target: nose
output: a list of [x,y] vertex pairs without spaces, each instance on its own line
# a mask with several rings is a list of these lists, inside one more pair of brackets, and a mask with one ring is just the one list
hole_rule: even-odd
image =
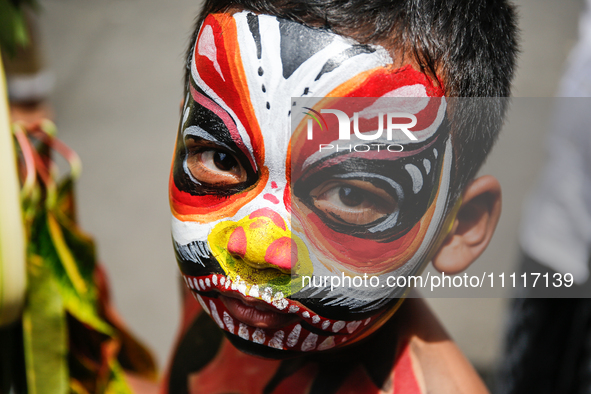
[[239,258],[246,264],[257,269],[275,269],[285,273],[290,273],[297,263],[298,259],[298,253],[296,244],[292,238],[284,220],[278,213],[268,208],[262,208],[239,221],[229,236],[227,244],[227,250],[234,258]]

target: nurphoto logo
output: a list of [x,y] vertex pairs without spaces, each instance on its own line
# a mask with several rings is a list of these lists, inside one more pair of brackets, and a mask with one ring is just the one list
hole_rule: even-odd
[[[314,136],[314,121],[318,125],[323,133],[328,131],[328,125],[323,114],[331,114],[337,116],[338,126],[338,141],[344,141],[351,140],[351,123],[353,126],[353,133],[358,140],[369,141],[383,140],[384,130],[385,130],[385,140],[392,141],[394,130],[400,130],[410,141],[416,141],[417,139],[409,129],[413,127],[417,124],[417,119],[415,115],[401,112],[383,113],[378,113],[378,127],[376,131],[363,132],[359,126],[359,112],[353,112],[352,121],[350,116],[343,111],[335,109],[321,109],[320,112],[308,107],[303,107],[310,112],[303,113],[310,117],[307,121],[307,140],[313,140]],[[366,152],[370,150],[387,150],[391,152],[402,152],[403,146],[399,144],[374,143],[368,144],[364,143],[362,144],[349,145],[319,144],[319,151],[328,150]]]

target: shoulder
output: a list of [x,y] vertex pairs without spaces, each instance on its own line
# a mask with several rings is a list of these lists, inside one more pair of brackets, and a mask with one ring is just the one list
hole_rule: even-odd
[[430,393],[485,394],[489,392],[475,370],[457,346],[451,339],[423,299],[417,298],[410,298],[405,301],[395,316],[403,339],[403,347],[399,353],[399,357],[394,370],[395,377],[398,369],[406,370],[405,363],[412,367],[413,374],[422,392]]

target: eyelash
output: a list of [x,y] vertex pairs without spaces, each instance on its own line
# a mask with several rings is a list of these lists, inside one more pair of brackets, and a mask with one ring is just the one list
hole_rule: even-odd
[[363,226],[370,225],[392,214],[397,208],[398,201],[382,189],[366,181],[356,180],[343,181],[333,179],[325,182],[313,189],[310,193],[311,204],[327,218],[337,224],[348,226]]
[[185,140],[186,154],[185,163],[184,167],[187,174],[192,180],[200,185],[217,190],[231,189],[244,185],[248,180],[250,172],[237,155],[214,143],[205,140],[189,138]]

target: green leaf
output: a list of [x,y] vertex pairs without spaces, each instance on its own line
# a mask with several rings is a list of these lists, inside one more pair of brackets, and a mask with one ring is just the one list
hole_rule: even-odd
[[40,256],[31,256],[29,263],[28,278],[30,284],[27,303],[23,316],[23,332],[25,348],[28,394],[55,394],[68,393],[67,340],[67,332],[65,312],[58,286],[48,267]]
[[[50,213],[40,215],[35,224],[37,232],[32,245],[38,248],[37,253],[43,256],[51,271],[52,275],[55,279],[66,310],[76,318],[98,331],[108,335],[113,335],[113,329],[98,315],[96,290],[93,284],[93,275],[95,264],[93,251],[87,250],[93,246],[85,244],[84,240],[68,231],[58,223],[57,227],[51,228],[50,224],[52,219],[55,225],[55,217]],[[54,243],[57,238],[62,243],[60,252]],[[83,281],[84,287],[76,286],[75,281]],[[69,261],[64,265],[64,250]],[[66,268],[66,264],[72,264],[71,271]],[[59,237],[51,232],[60,231]],[[73,270],[76,277],[69,276]]]
[[6,49],[9,54],[13,55],[18,45],[19,46],[24,46],[28,44],[28,39],[25,19],[21,8],[16,6],[15,6],[12,1],[6,0],[0,0],[0,46]]
[[114,360],[111,366],[111,370],[112,374],[108,385],[105,391],[105,394],[133,394],[126,381],[122,370],[118,362]]

